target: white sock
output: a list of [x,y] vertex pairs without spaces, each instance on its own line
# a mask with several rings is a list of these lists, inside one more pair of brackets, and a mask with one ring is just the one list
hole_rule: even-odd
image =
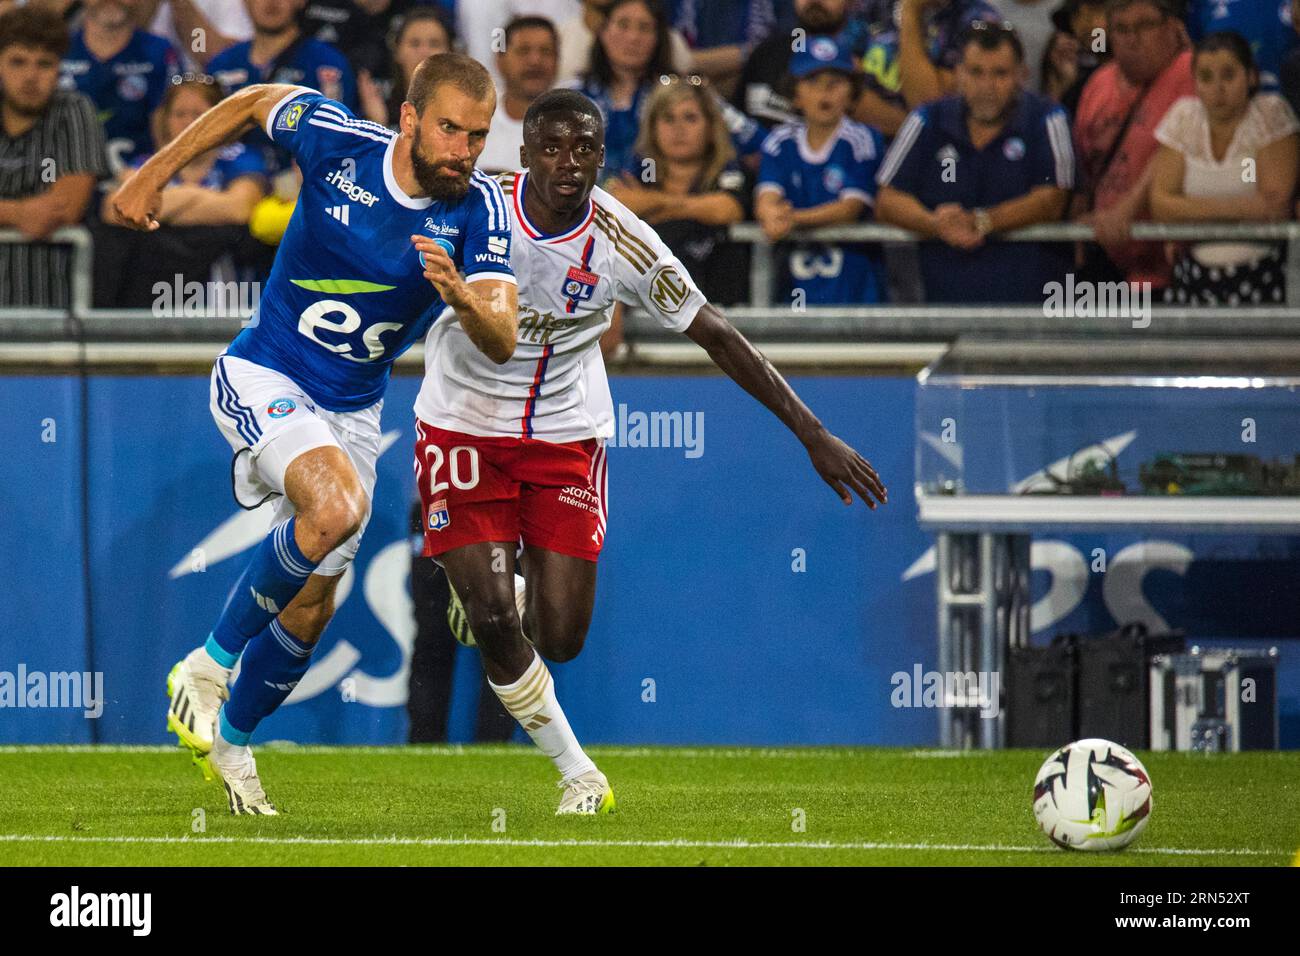
[[509,685],[498,685],[489,681],[490,685],[510,714],[522,725],[534,742],[553,762],[565,780],[596,769],[594,764],[581,748],[557,699],[551,676],[541,657],[534,651],[533,660],[519,679]]

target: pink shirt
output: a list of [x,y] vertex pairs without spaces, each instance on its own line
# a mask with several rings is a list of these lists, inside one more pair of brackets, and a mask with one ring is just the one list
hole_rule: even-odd
[[[1093,209],[1109,209],[1134,186],[1160,147],[1154,132],[1167,111],[1179,98],[1195,95],[1195,84],[1191,69],[1192,51],[1185,50],[1153,81],[1143,97],[1141,88],[1129,83],[1113,60],[1095,71],[1084,87],[1075,119],[1075,139],[1085,183],[1095,186]],[[1169,283],[1171,269],[1158,242],[1130,242],[1105,249],[1113,262],[1127,274],[1129,281],[1150,281],[1159,288]],[[1100,169],[1127,115],[1140,96],[1141,101],[1125,132],[1124,140],[1105,169]]]

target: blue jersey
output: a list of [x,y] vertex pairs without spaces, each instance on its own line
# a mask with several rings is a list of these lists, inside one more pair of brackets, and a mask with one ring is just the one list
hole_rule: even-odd
[[1261,75],[1261,87],[1276,90],[1282,63],[1289,51],[1297,46],[1298,40],[1292,25],[1290,0],[1192,0],[1187,11],[1188,32],[1193,42],[1197,42],[1210,32],[1233,31],[1244,37],[1250,44]]
[[[768,191],[778,192],[797,209],[805,209],[845,198],[855,198],[873,207],[876,193],[875,177],[883,152],[883,142],[877,130],[845,118],[818,152],[808,145],[806,125],[801,122],[785,124],[773,131],[763,144],[760,170],[755,195]],[[788,262],[791,289],[802,289],[808,305],[883,302],[885,288],[880,254],[870,245],[846,243],[836,245],[796,243]]]
[[359,410],[382,398],[393,361],[426,332],[445,305],[423,273],[422,257],[409,238],[418,233],[432,236],[470,280],[488,278],[515,282],[510,265],[510,224],[507,207],[498,183],[475,170],[467,196],[460,200],[440,201],[408,196],[395,181],[392,163],[397,134],[378,124],[355,118],[345,106],[305,87],[287,95],[269,114],[266,132],[295,156],[303,173],[303,185],[252,323],[234,340],[227,353],[286,374],[323,407],[333,411]]
[[[1075,159],[1068,116],[1060,105],[1026,90],[1020,96],[1003,128],[990,142],[977,149],[970,140],[965,104],[960,96],[949,96],[926,104],[911,113],[900,128],[880,169],[879,184],[910,195],[930,210],[951,202],[970,210],[990,207],[1024,196],[1037,187],[1050,186],[1069,192],[1075,186]],[[1046,243],[1009,242],[992,237],[972,252],[955,248],[935,239],[920,243],[920,264],[927,302],[1029,302],[1042,300],[1044,283],[1059,279],[1064,270],[1060,249]]]
[[67,54],[60,64],[61,88],[83,92],[94,104],[104,129],[108,152],[115,170],[155,148],[149,122],[151,114],[159,105],[171,79],[179,70],[179,56],[173,45],[163,38],[136,29],[127,44],[116,56],[104,61],[98,60],[86,47],[83,30],[73,33]]
[[[300,37],[270,63],[254,64],[251,60],[252,42],[248,41],[235,44],[216,55],[209,64],[209,71],[228,94],[250,85],[265,83],[300,85],[316,88],[328,98],[341,102],[350,110],[357,110],[359,106],[355,75],[348,61],[335,47],[310,37]],[[244,139],[250,146],[264,151],[268,168],[275,172],[288,168],[290,161],[289,151],[272,146],[260,131],[253,131]]]

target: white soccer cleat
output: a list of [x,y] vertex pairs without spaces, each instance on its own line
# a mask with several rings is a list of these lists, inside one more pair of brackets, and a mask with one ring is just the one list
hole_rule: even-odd
[[230,810],[233,815],[278,815],[278,812],[268,799],[260,782],[254,757],[250,747],[230,744],[218,734],[206,761],[216,776],[220,778],[227,794]]
[[607,814],[615,809],[614,795],[604,774],[598,770],[593,770],[568,780],[561,781],[556,785],[565,791],[556,813],[557,816],[570,814],[589,815]]
[[168,729],[176,734],[181,744],[191,750],[196,764],[204,769],[204,758],[212,748],[218,711],[224,701],[229,698],[228,684],[231,671],[214,662],[203,647],[199,647],[174,666],[167,678],[167,690],[170,701],[167,723]]

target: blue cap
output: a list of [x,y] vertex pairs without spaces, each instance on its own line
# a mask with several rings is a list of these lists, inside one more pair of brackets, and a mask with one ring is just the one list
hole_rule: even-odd
[[855,64],[847,52],[830,36],[814,36],[809,39],[804,50],[796,52],[792,55],[789,67],[790,74],[796,79],[802,79],[814,73],[824,70],[833,69],[850,75],[856,72]]

